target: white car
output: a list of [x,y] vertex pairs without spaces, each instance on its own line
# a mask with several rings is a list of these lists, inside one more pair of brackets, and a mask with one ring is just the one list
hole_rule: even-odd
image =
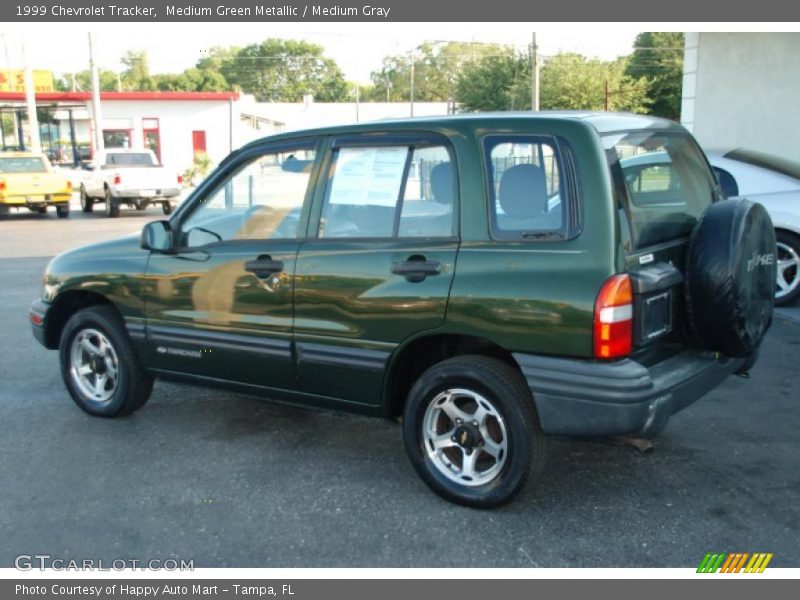
[[150,150],[109,149],[97,153],[86,167],[89,173],[80,186],[81,207],[84,212],[92,212],[95,203],[105,203],[105,214],[110,217],[118,217],[120,204],[125,204],[142,210],[151,204],[161,204],[164,214],[170,214],[177,203],[182,186],[182,178],[177,172],[173,172],[160,165],[154,153]]
[[726,196],[742,196],[762,204],[768,211],[776,229],[778,252],[778,275],[776,293],[776,305],[788,304],[800,297],[800,164],[775,156],[742,149],[727,152],[711,151],[705,152]]

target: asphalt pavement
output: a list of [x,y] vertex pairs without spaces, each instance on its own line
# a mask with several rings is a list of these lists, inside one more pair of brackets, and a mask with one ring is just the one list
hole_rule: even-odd
[[800,434],[798,354],[800,350],[798,308],[779,314],[763,345],[761,358],[748,380],[735,377],[675,417],[649,453],[604,441],[551,440],[543,481],[514,503],[496,511],[480,511],[458,507],[439,499],[419,480],[405,456],[398,423],[276,405],[262,399],[158,381],[148,405],[128,418],[108,420],[90,417],[74,406],[61,381],[56,353],[44,349],[32,339],[27,319],[28,304],[41,293],[41,275],[49,257],[71,246],[139,231],[144,222],[162,217],[158,208],[143,213],[126,211],[116,220],[76,213],[68,220],[16,214],[0,221],[0,353],[0,567],[10,567],[19,554],[45,554],[66,559],[193,559],[195,567],[693,567],[709,552],[774,552],[772,567],[800,567]]

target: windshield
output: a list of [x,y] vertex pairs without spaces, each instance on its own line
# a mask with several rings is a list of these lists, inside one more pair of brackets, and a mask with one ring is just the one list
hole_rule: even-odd
[[705,158],[697,145],[688,134],[658,131],[617,132],[602,137],[616,189],[622,223],[628,230],[633,249],[645,247],[683,237],[688,235],[703,212],[714,200],[715,181]]
[[106,158],[106,166],[118,166],[149,167],[157,166],[149,153],[109,153]]
[[47,168],[42,158],[36,157],[4,157],[0,159],[0,173],[40,173],[47,172]]

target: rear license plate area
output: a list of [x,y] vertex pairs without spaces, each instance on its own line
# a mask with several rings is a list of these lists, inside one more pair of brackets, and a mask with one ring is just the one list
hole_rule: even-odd
[[645,344],[672,332],[673,326],[673,290],[666,290],[643,296],[639,298],[639,306],[640,310],[638,326],[640,343]]

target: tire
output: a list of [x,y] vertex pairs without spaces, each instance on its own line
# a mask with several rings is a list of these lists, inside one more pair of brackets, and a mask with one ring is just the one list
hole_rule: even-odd
[[106,189],[105,192],[105,212],[107,217],[111,218],[115,218],[119,217],[120,211],[119,206],[111,194],[110,190]]
[[172,213],[173,209],[172,205],[168,202],[164,202],[163,204],[162,202],[162,211],[164,215],[168,215]]
[[[429,487],[440,496],[455,503],[476,508],[493,508],[509,502],[520,492],[529,480],[539,478],[543,468],[545,455],[545,437],[540,428],[531,393],[521,375],[510,366],[494,358],[468,355],[445,360],[428,369],[411,388],[404,410],[403,433],[406,450],[414,468]],[[432,444],[433,436],[439,436],[444,447],[434,451]],[[468,460],[474,453],[474,468],[470,469]],[[483,418],[479,413],[479,407],[483,407]]]
[[84,185],[81,185],[80,190],[80,200],[81,208],[84,213],[89,213],[93,212],[94,208],[94,199],[88,196],[85,189]]
[[[153,388],[153,378],[145,373],[138,356],[118,313],[111,306],[93,306],[77,312],[67,321],[60,340],[59,351],[62,377],[71,396],[78,406],[91,415],[110,418],[123,416],[138,410],[147,402]],[[81,366],[90,368],[91,372],[83,376],[78,372]],[[95,347],[98,353],[93,354],[86,347]],[[104,375],[106,379],[104,383],[98,383]],[[102,385],[98,388],[91,392],[94,385]]]
[[64,204],[60,205],[56,205],[56,210],[58,218],[68,218],[70,214],[70,208],[69,204]]
[[800,236],[786,231],[776,231],[778,269],[777,270],[777,282],[775,304],[781,306],[787,305],[796,301],[800,295]]
[[42,215],[46,215],[47,213],[47,207],[45,206],[40,206],[35,209],[38,214]]
[[760,204],[737,198],[718,202],[708,208],[694,228],[690,237],[686,261],[684,290],[688,330],[694,345],[704,350],[718,352],[731,357],[748,357],[757,350],[772,321],[776,283],[776,241],[774,228],[767,212]]

